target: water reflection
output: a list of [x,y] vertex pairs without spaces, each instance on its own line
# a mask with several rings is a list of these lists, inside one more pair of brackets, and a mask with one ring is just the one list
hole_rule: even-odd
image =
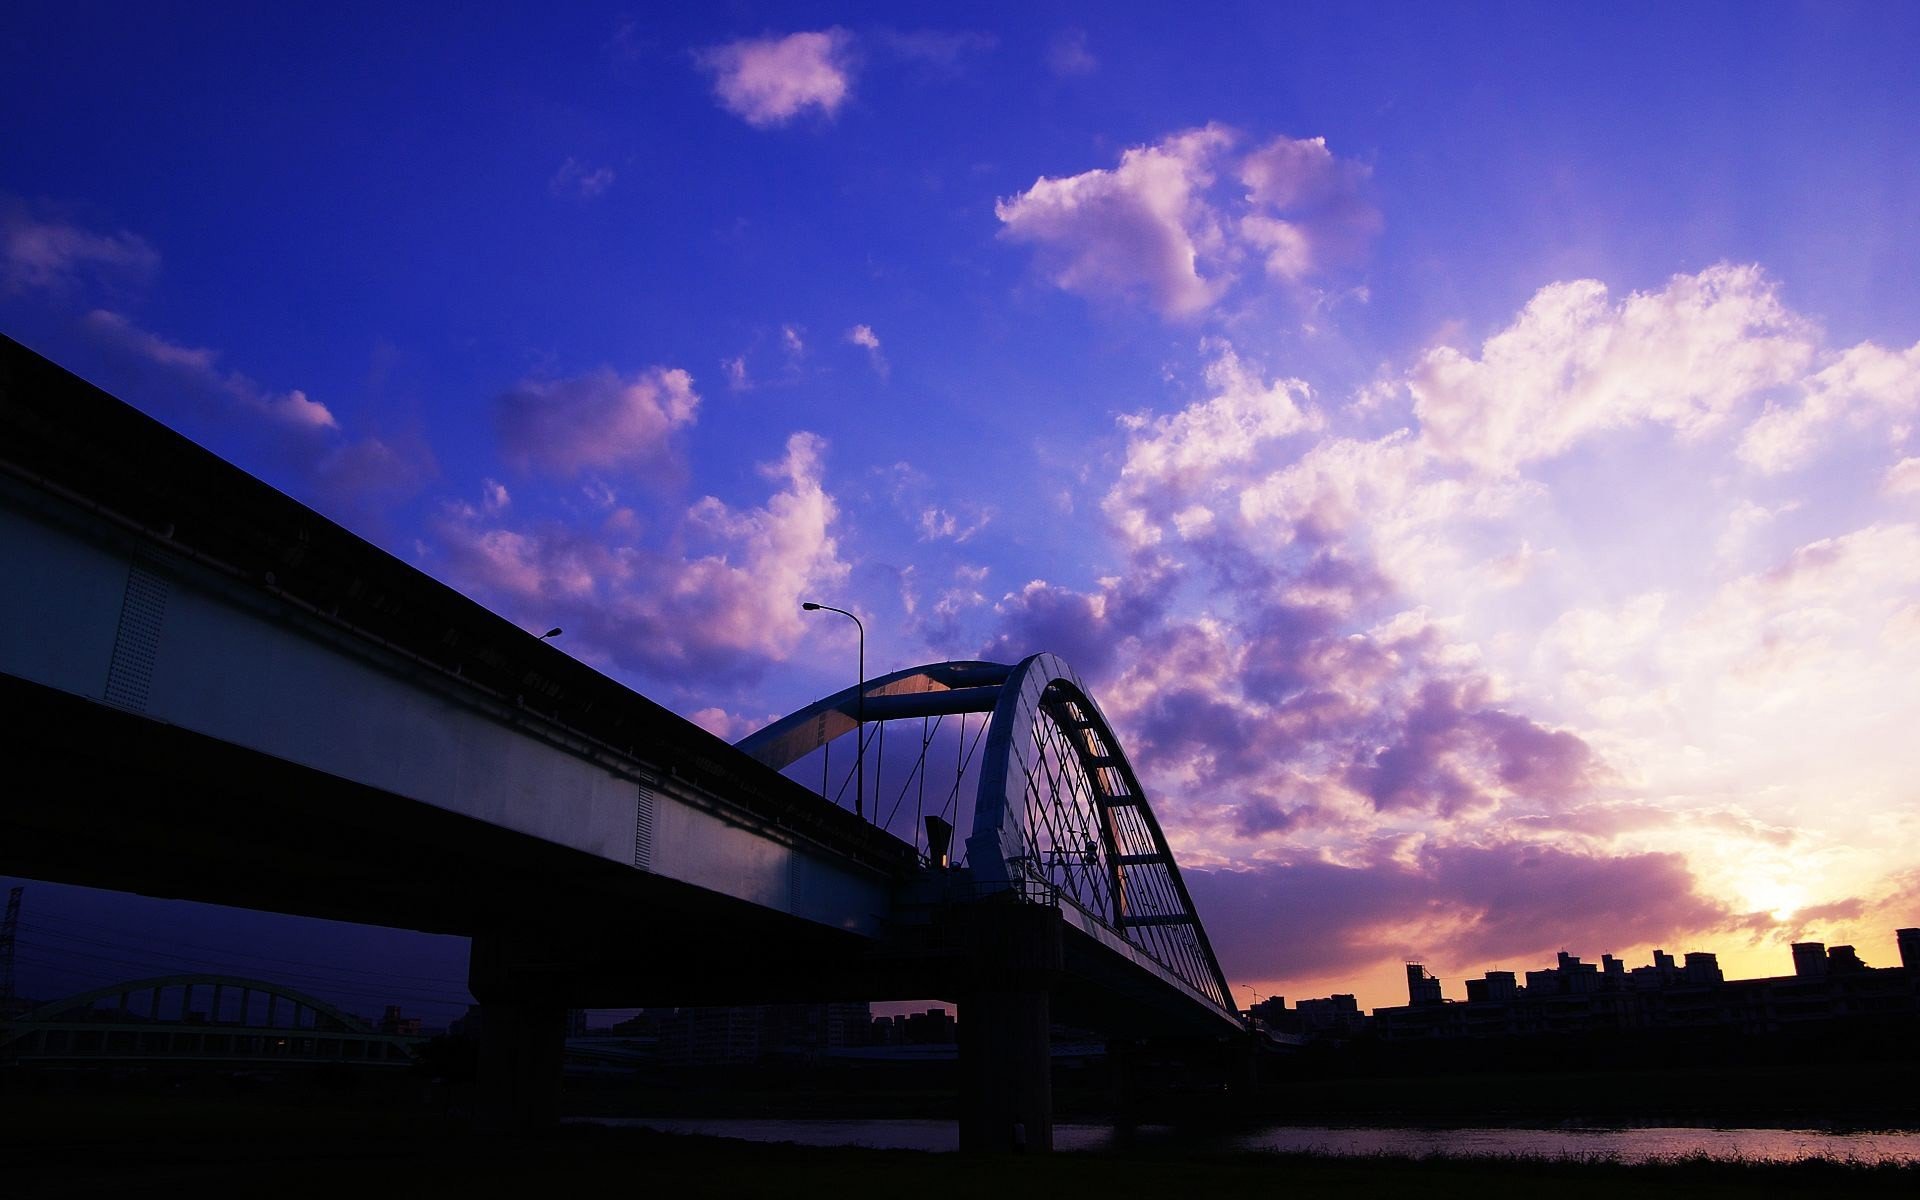
[[[1184,1144],[1196,1149],[1307,1152],[1344,1156],[1388,1155],[1524,1155],[1637,1162],[1695,1156],[1724,1160],[1785,1161],[1818,1158],[1867,1163],[1920,1163],[1920,1131],[1837,1133],[1812,1130],[1660,1128],[1546,1130],[1505,1128],[1461,1129],[1359,1128],[1280,1126],[1201,1137],[1163,1127],[1142,1127],[1123,1135],[1108,1125],[1062,1124],[1055,1127],[1055,1148],[1066,1151],[1100,1151],[1131,1144]],[[949,1152],[958,1148],[956,1123],[937,1120],[796,1120],[639,1118],[601,1121],[596,1123],[762,1141]]]

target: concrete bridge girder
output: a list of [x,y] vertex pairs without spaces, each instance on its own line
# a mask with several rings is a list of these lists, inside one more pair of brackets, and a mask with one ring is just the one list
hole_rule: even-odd
[[837,928],[874,936],[888,896],[889,873],[847,863],[643,761],[594,745],[530,712],[478,695],[382,646],[369,644],[193,562],[150,548],[127,550],[41,515],[10,481],[0,480],[0,558],[21,586],[0,588],[0,672],[588,855]]

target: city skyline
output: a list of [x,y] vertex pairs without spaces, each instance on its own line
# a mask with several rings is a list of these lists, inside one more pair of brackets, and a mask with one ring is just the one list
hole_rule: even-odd
[[[1750,975],[1800,940],[1851,943],[1879,963],[1920,907],[1909,725],[1920,658],[1920,282],[1910,8],[1778,5],[1579,11],[1230,6],[1207,14],[985,8],[964,28],[931,11],[745,5],[725,12],[501,9],[458,29],[422,17],[102,13],[28,4],[3,60],[8,153],[0,161],[0,320],[3,330],[537,634],[730,740],[849,682],[854,632],[800,613],[806,599],[861,613],[870,675],[928,660],[1060,652],[1092,685],[1141,769],[1231,980],[1266,993],[1396,995],[1408,957],[1447,977],[1580,942],[1638,959],[1657,945],[1718,943],[1727,970]],[[335,945],[322,926],[200,915],[196,929]],[[446,945],[337,935],[337,943],[397,964]],[[133,928],[164,925],[162,901],[121,901]]]

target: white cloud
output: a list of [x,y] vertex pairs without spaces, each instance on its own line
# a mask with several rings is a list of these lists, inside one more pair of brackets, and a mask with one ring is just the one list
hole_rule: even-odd
[[659,466],[671,461],[671,435],[694,421],[700,401],[687,371],[655,366],[627,378],[606,369],[562,380],[526,380],[498,400],[496,406],[505,457],[510,461],[561,475],[574,475],[582,471]]
[[1780,516],[1800,508],[1799,502],[1793,501],[1770,507],[1743,499],[1732,510],[1716,543],[1716,552],[1723,559],[1733,558],[1741,553],[1758,533]]
[[438,530],[454,577],[498,599],[511,615],[567,627],[570,641],[625,666],[687,682],[708,674],[742,674],[784,659],[804,630],[798,602],[804,594],[838,586],[848,574],[832,532],[838,506],[822,483],[824,441],[804,431],[788,438],[782,459],[761,468],[775,488],[763,506],[740,509],[709,496],[666,520],[657,540],[642,544],[641,534],[653,524],[629,509],[616,509],[596,528],[513,528],[485,523],[473,509],[449,508]]
[[1382,225],[1378,210],[1365,200],[1363,192],[1370,171],[1361,164],[1333,157],[1323,138],[1297,139],[1279,137],[1243,158],[1237,173],[1255,210],[1241,218],[1241,235],[1264,253],[1266,272],[1275,278],[1293,283],[1357,254]]
[[744,356],[736,356],[721,361],[722,370],[731,390],[738,391],[752,390],[753,383],[749,375]]
[[1803,464],[1818,451],[1821,436],[1834,424],[1861,426],[1876,420],[1891,422],[1911,419],[1920,409],[1920,342],[1905,352],[1890,351],[1871,343],[1862,343],[1839,354],[1797,389],[1797,403],[1770,405],[1748,428],[1740,446],[1740,457],[1763,471],[1774,474]]
[[1204,524],[1195,508],[1199,504],[1232,506],[1237,473],[1229,470],[1249,463],[1273,441],[1319,426],[1322,420],[1310,405],[1310,391],[1303,381],[1287,378],[1268,383],[1225,342],[1208,342],[1214,356],[1204,371],[1211,396],[1170,416],[1129,421],[1133,429],[1120,475],[1105,501],[1106,510],[1134,546],[1153,544],[1162,536],[1162,522],[1170,518],[1182,524],[1183,535],[1191,536]]
[[336,429],[338,424],[330,410],[323,404],[312,400],[301,390],[295,389],[282,394],[263,398],[263,408],[274,418],[292,426],[314,429]]
[[1889,496],[1912,495],[1920,492],[1920,457],[1907,457],[1888,469],[1883,477],[1881,488],[1882,493]]
[[1199,194],[1213,183],[1212,160],[1234,140],[1230,130],[1211,125],[1168,137],[1155,146],[1128,148],[1115,169],[1096,169],[1064,178],[1041,177],[1025,193],[995,203],[1003,237],[1038,246],[1043,267],[1057,286],[1095,298],[1139,298],[1169,316],[1188,316],[1209,306],[1221,290],[1220,280],[1203,277],[1198,266],[1203,252],[1216,251],[1223,244],[1217,216]]
[[1129,299],[1146,303],[1168,317],[1190,317],[1211,307],[1234,282],[1238,264],[1249,255],[1263,261],[1268,275],[1292,286],[1356,255],[1380,226],[1379,213],[1362,197],[1366,168],[1333,157],[1322,139],[1277,138],[1250,153],[1229,159],[1240,135],[1223,125],[1211,124],[1124,151],[1117,166],[1061,178],[1041,177],[1029,190],[995,204],[1004,237],[1036,246],[1042,269],[1058,287],[1100,300]]
[[1815,353],[1814,330],[1779,302],[1776,286],[1757,268],[1720,265],[1694,275],[1675,276],[1660,292],[1636,293],[1614,303],[1604,285],[1590,279],[1541,288],[1512,325],[1486,340],[1476,358],[1444,346],[1429,352],[1408,380],[1424,441],[1441,457],[1460,460],[1495,474],[1511,473],[1531,461],[1554,457],[1591,434],[1643,424],[1665,424],[1686,437],[1707,433],[1764,390],[1798,379]]
[[889,366],[883,353],[880,340],[870,326],[863,324],[858,324],[847,330],[846,339],[850,344],[861,347],[867,351],[870,363],[875,371],[883,377],[889,373]]
[[989,510],[963,516],[940,506],[931,506],[921,511],[918,518],[919,541],[949,540],[957,544],[966,543],[982,531],[992,521],[993,511]]
[[851,37],[845,30],[835,29],[737,41],[708,50],[699,56],[700,63],[714,75],[715,92],[725,108],[755,127],[764,128],[786,124],[811,107],[831,118],[845,101],[851,89]]

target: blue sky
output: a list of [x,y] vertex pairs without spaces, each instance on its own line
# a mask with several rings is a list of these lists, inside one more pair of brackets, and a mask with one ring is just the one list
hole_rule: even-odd
[[567,650],[730,737],[841,685],[851,638],[796,611],[802,597],[859,609],[874,671],[940,658],[1060,650],[1089,678],[1143,764],[1235,981],[1296,996],[1350,990],[1388,1004],[1403,956],[1453,978],[1550,954],[1713,948],[1744,974],[1784,970],[1786,940],[1825,936],[1887,962],[1893,927],[1920,921],[1908,720],[1920,650],[1919,248],[1914,9],[1898,4],[1283,6],[488,6],[478,11],[23,4],[0,51],[0,328],[530,628],[565,625]]

